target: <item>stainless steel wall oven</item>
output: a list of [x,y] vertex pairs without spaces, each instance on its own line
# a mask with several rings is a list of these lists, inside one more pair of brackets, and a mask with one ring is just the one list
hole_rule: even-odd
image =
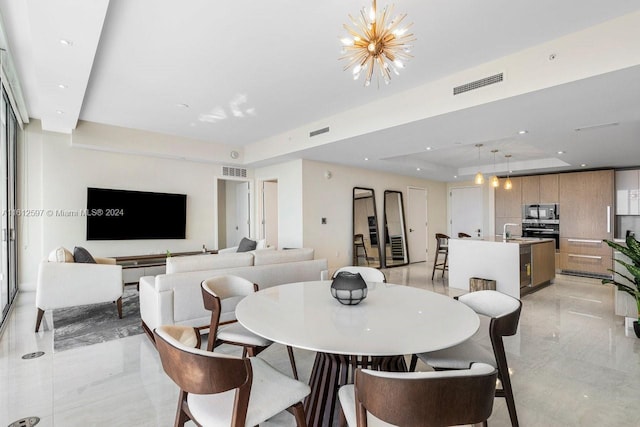
[[522,237],[551,238],[555,240],[556,250],[559,250],[559,231],[560,217],[558,204],[536,204],[532,205],[523,205],[522,228]]

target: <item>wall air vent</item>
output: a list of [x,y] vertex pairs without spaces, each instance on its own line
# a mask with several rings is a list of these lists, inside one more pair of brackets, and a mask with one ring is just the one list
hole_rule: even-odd
[[464,84],[453,88],[453,95],[456,95],[473,90],[486,86],[497,83],[502,82],[504,77],[502,72],[495,75]]
[[222,175],[228,177],[233,177],[246,178],[247,176],[247,169],[234,167],[223,166],[222,169]]
[[325,133],[329,132],[330,128],[328,127],[327,127],[313,131],[312,130],[309,134],[310,137],[312,137]]

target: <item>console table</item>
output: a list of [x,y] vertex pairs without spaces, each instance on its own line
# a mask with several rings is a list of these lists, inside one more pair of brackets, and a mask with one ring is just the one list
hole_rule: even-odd
[[[155,254],[137,255],[114,257],[116,264],[121,265],[123,269],[123,280],[125,284],[137,284],[140,277],[147,276],[154,276],[160,274],[164,274],[166,270],[166,263],[167,253]],[[206,252],[198,251],[170,253],[172,257],[205,254],[217,254],[218,250],[207,250]]]

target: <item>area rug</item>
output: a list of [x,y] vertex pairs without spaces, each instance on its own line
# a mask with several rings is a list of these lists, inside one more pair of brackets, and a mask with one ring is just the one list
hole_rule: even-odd
[[143,333],[140,316],[138,292],[134,287],[126,287],[122,299],[123,305],[123,319],[118,319],[116,303],[106,303],[78,306],[70,308],[53,310],[54,346],[54,351],[59,352],[83,346],[106,342],[116,339]]

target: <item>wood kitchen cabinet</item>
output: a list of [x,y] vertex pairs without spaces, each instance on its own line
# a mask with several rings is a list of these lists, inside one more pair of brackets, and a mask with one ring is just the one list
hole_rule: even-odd
[[547,175],[541,175],[525,176],[521,177],[522,181],[522,204],[557,204],[559,201],[559,188],[558,186],[559,174],[549,174]]
[[603,276],[610,276],[608,269],[612,268],[612,250],[602,241],[613,237],[614,170],[609,170],[581,172],[559,174],[559,200],[561,217],[560,228],[560,270]]
[[522,214],[522,181],[521,177],[513,177],[511,180],[513,185],[511,190],[504,190],[504,179],[502,179],[500,183],[501,185],[495,189],[495,216],[503,218],[510,217],[521,218]]
[[559,178],[559,198],[561,218],[560,237],[594,239],[613,239],[613,218],[614,170],[608,170],[598,171],[581,172],[561,174]]
[[544,204],[555,204],[559,203],[559,174],[549,174],[547,175],[540,175],[539,184],[539,192],[540,198],[539,203]]
[[540,175],[534,175],[532,176],[525,176],[521,177],[522,191],[522,204],[526,205],[529,204],[540,204]]
[[532,271],[531,283],[533,287],[549,282],[555,278],[555,243],[551,241],[531,245]]
[[504,223],[513,223],[518,224],[518,227],[514,227],[510,230],[513,235],[521,235],[522,233],[520,225],[522,216],[522,190],[521,177],[515,177],[511,179],[513,185],[511,190],[504,190],[504,179],[501,180],[500,186],[495,189],[495,234],[502,234],[503,230]]

